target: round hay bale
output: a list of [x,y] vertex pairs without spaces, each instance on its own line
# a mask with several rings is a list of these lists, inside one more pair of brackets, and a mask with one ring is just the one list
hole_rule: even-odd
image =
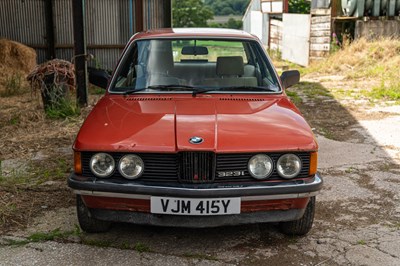
[[8,68],[10,68],[16,71],[22,71],[28,74],[36,65],[36,54],[35,50],[20,43],[4,39],[0,39],[0,64]]
[[4,39],[0,39],[0,92],[5,90],[7,84],[14,79],[19,81],[21,86],[26,87],[28,85],[25,78],[36,66],[36,54],[35,50],[22,44],[17,42]]

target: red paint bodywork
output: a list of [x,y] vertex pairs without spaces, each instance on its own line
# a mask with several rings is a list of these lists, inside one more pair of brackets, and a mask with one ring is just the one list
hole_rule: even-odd
[[[317,150],[317,144],[308,125],[297,109],[284,94],[280,95],[243,95],[211,94],[194,97],[182,94],[146,96],[139,95],[133,96],[107,95],[101,99],[86,120],[79,133],[74,146],[74,150],[101,151],[169,152],[174,152],[186,150],[203,150],[219,152],[298,151],[304,150],[308,151]],[[200,135],[206,140],[202,145],[193,145],[189,143],[189,137]]]
[[[150,211],[150,200],[140,199],[111,198],[107,197],[87,196],[82,196],[86,206],[89,208],[98,209],[104,209],[126,211],[142,212],[149,213]],[[297,199],[269,200],[245,201],[241,202],[241,213],[263,211],[278,210],[301,209],[305,208],[310,198],[301,198]]]

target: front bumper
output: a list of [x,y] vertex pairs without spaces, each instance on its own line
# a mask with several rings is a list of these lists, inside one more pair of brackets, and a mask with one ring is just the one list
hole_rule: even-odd
[[138,199],[148,199],[152,196],[160,196],[183,197],[193,198],[222,197],[240,197],[244,200],[266,200],[310,197],[316,195],[322,187],[323,182],[321,177],[317,174],[312,178],[305,180],[297,180],[281,182],[263,182],[247,184],[206,184],[173,186],[161,185],[146,185],[138,183],[121,183],[104,180],[84,180],[72,173],[68,179],[68,186],[73,189],[76,194],[106,197]]
[[[317,195],[322,186],[323,181],[318,174],[306,180],[298,180],[282,182],[263,182],[247,184],[209,184],[193,185],[184,184],[178,185],[148,185],[137,183],[119,183],[109,180],[83,180],[78,176],[71,174],[68,180],[68,184],[76,194],[81,195],[92,216],[100,220],[160,226],[183,227],[196,228],[258,223],[290,221],[300,219],[303,215],[309,198]],[[242,205],[241,214],[208,216],[193,216],[158,214],[150,213],[150,200],[151,196],[194,198],[240,197]]]

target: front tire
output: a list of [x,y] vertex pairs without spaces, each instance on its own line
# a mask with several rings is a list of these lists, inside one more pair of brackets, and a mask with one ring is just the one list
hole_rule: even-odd
[[314,218],[315,210],[315,197],[311,197],[304,213],[303,217],[299,219],[294,221],[282,222],[280,224],[280,228],[281,232],[289,236],[300,236],[304,235],[308,233],[312,227]]
[[97,218],[92,217],[89,210],[85,204],[84,203],[80,195],[77,195],[76,199],[77,213],[79,224],[82,230],[89,233],[97,233],[106,232],[110,229],[111,225],[111,222],[104,221],[96,219]]

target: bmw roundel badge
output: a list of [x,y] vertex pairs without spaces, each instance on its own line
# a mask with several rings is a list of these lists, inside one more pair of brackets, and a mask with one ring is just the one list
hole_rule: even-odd
[[204,141],[203,138],[195,136],[193,138],[192,136],[189,140],[190,143],[193,144],[200,144]]

